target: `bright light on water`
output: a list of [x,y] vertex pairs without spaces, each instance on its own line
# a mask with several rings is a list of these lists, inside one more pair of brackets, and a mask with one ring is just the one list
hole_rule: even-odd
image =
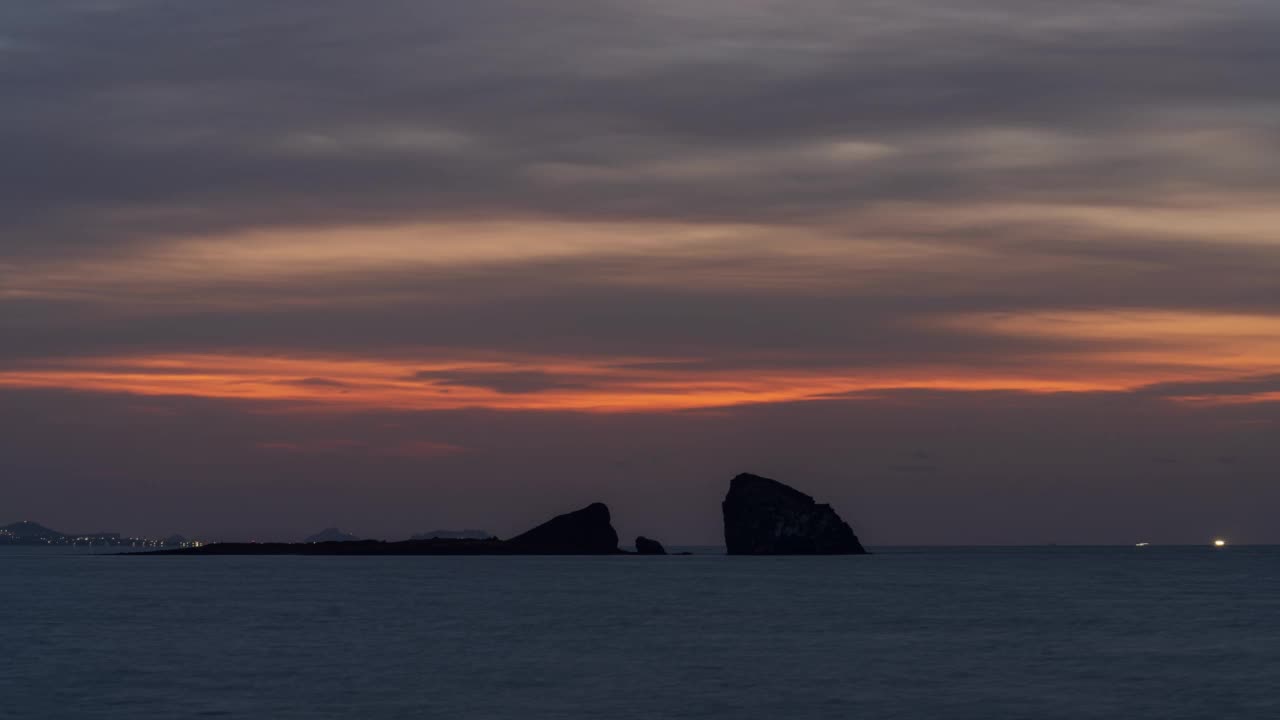
[[1216,539],[1213,541],[1213,545],[1220,548],[1226,546],[1227,542],[1223,539]]

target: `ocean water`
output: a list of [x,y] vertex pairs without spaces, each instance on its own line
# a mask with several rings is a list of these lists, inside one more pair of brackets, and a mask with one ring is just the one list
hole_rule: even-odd
[[462,558],[124,557],[24,548],[0,549],[0,718],[396,718],[900,718],[988,720],[996,718],[1280,718],[1280,547],[1149,548],[889,549],[868,557],[482,557]]

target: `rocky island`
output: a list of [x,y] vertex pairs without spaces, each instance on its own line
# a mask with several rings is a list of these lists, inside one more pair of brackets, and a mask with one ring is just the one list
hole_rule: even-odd
[[731,555],[807,554],[866,554],[865,550],[850,527],[829,505],[816,503],[812,497],[777,481],[751,474],[741,474],[733,479],[728,493],[722,505],[726,551]]
[[197,548],[166,550],[146,554],[165,555],[561,555],[565,554],[586,555],[619,554],[625,552],[618,548],[618,535],[612,526],[609,509],[602,503],[594,503],[584,508],[558,516],[522,534],[507,540],[492,538],[434,538],[389,542],[374,540],[360,540],[290,543],[216,543]]
[[[595,555],[633,554],[618,547],[618,538],[607,506],[597,502],[575,511],[560,515],[518,536],[504,540],[494,537],[418,537],[403,541],[359,540],[333,529],[300,543],[221,543],[146,553],[161,555]],[[722,505],[726,551],[731,555],[832,554],[863,554],[867,553],[850,527],[829,505],[817,503],[812,497],[777,481],[751,474],[742,474],[734,478]],[[658,541],[642,536],[636,538],[634,555],[667,555],[666,549]]]

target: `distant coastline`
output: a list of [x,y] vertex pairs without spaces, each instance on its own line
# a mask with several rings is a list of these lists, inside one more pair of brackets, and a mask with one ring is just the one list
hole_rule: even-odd
[[205,542],[198,540],[191,540],[179,535],[171,536],[163,539],[126,536],[113,532],[77,533],[63,533],[31,521],[21,521],[0,527],[0,546],[19,546],[26,547],[41,546],[60,547],[75,546],[137,548],[145,549],[188,548],[204,546]]
[[[634,539],[634,550],[621,549],[608,506],[598,502],[556,517],[524,533],[504,541],[482,530],[436,530],[396,542],[366,539],[330,526],[298,543],[208,543],[175,535],[164,539],[123,537],[117,533],[66,534],[27,520],[0,527],[0,545],[49,546],[93,546],[131,548],[147,554],[228,555],[602,555],[669,555],[662,542],[642,535]],[[827,504],[819,504],[812,497],[776,480],[744,472],[731,480],[722,508],[726,555],[859,555],[868,553],[850,526]]]

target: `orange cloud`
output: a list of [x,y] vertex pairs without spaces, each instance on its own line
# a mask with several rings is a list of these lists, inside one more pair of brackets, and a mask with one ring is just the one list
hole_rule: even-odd
[[616,357],[591,359],[527,356],[460,356],[455,359],[418,362],[408,358],[323,357],[233,354],[187,354],[107,357],[48,361],[38,366],[0,371],[0,387],[49,388],[146,396],[186,396],[269,402],[279,407],[306,407],[339,410],[391,409],[414,410],[488,409],[593,412],[667,411],[816,400],[901,389],[965,391],[1070,392],[1124,392],[1154,384],[1227,379],[1274,371],[1280,354],[1280,319],[1253,316],[1207,317],[1192,314],[1101,312],[952,317],[941,322],[975,333],[1048,336],[1121,342],[1029,359],[1022,368],[926,365],[885,368],[766,368],[712,369],[671,358]]
[[256,447],[263,450],[305,454],[330,453],[349,451],[358,451],[367,454],[401,457],[422,458],[448,456],[466,452],[466,448],[452,444],[426,440],[408,441],[388,446],[372,447],[367,443],[358,441],[337,439],[339,440],[293,441],[270,441],[257,443]]
[[[830,371],[762,370],[707,371],[686,369],[679,364],[651,358],[610,358],[604,362],[531,357],[504,361],[476,360],[423,363],[402,360],[225,355],[173,355],[53,361],[40,368],[0,371],[0,386],[52,388],[145,395],[172,395],[302,403],[340,408],[384,408],[418,410],[440,410],[479,407],[506,410],[657,411],[805,400],[886,388],[927,388],[977,390],[1004,389],[1046,392],[1099,389],[1095,382],[1019,376],[981,377],[924,368],[916,371],[843,373]],[[502,376],[515,372],[535,372],[550,378],[572,378],[570,383],[548,382],[546,388],[509,393],[485,384],[485,374]],[[457,374],[466,381],[445,379]]]
[[[816,400],[900,389],[1033,392],[1126,392],[1157,384],[1220,381],[1266,375],[1280,372],[1280,316],[1162,311],[1097,311],[974,314],[938,317],[926,323],[970,335],[1048,338],[1066,341],[1060,350],[990,366],[944,362],[876,368],[802,367],[771,366],[717,369],[698,358],[640,357],[583,358],[457,353],[455,357],[420,362],[408,357],[377,357],[223,354],[174,354],[56,359],[0,371],[0,387],[51,388],[145,396],[185,396],[271,402],[277,407],[300,406],[338,410],[389,409],[416,410],[488,409],[593,412],[668,411]],[[1274,400],[1270,387],[1218,399],[1223,402]],[[1217,394],[1188,393],[1187,402],[1214,402]],[[412,452],[439,450],[425,446]]]

